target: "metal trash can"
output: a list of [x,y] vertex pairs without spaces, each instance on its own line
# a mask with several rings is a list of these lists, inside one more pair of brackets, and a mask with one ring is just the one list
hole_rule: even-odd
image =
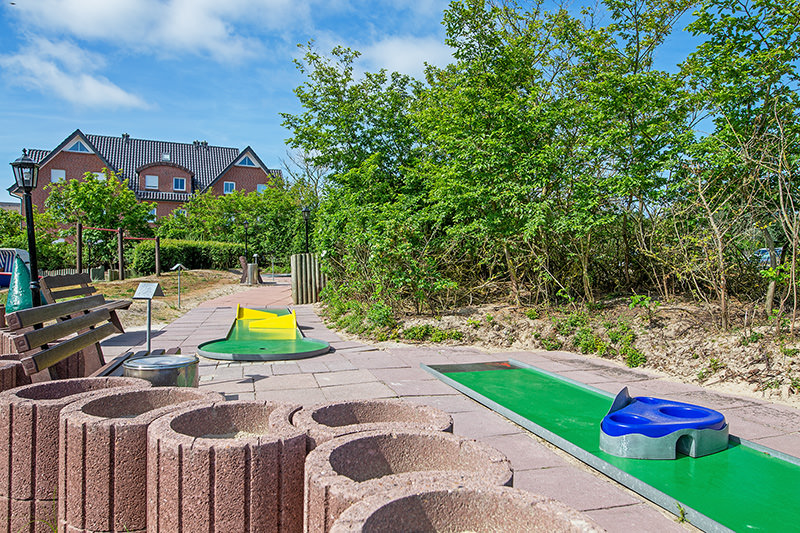
[[144,379],[151,382],[154,387],[165,386],[192,387],[199,387],[199,376],[198,367],[199,359],[193,355],[160,355],[158,356],[148,356],[129,360],[123,363],[125,376]]

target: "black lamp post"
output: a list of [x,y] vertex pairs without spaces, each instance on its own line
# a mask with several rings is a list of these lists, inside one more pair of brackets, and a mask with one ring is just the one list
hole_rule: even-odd
[[310,210],[307,206],[302,208],[302,214],[305,224],[305,253],[309,253],[309,237],[308,239],[309,231],[309,222]]
[[245,232],[245,258],[249,258],[248,249],[248,228],[249,224],[247,220],[246,219],[243,223],[244,228]]
[[23,155],[11,164],[17,186],[24,191],[25,209],[31,276],[30,286],[32,298],[32,304],[35,308],[40,305],[40,290],[36,249],[31,191],[37,187],[39,166],[27,155],[27,151],[23,149]]

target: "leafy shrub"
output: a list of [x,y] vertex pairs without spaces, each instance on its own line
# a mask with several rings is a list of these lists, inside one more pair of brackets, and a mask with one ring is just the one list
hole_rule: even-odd
[[526,317],[531,320],[535,320],[539,318],[540,314],[538,310],[536,309],[530,308],[532,309],[527,309],[525,312]]
[[[211,269],[224,270],[238,265],[238,257],[244,253],[243,246],[237,243],[231,243],[208,241],[165,240],[161,241],[160,252],[160,260],[162,269],[171,268],[173,264],[181,263],[189,269]],[[144,274],[155,272],[155,241],[143,241],[134,248],[133,269]]]
[[542,346],[549,351],[553,351],[558,350],[563,346],[562,342],[558,339],[554,337],[546,337],[541,339]]
[[366,313],[366,318],[375,328],[392,328],[397,324],[391,307],[383,302],[377,302],[369,306]]
[[433,326],[429,324],[422,324],[403,329],[401,333],[401,337],[411,340],[429,340],[432,342],[442,342],[449,339],[456,340],[460,340],[463,336],[461,332],[455,329],[447,330]]

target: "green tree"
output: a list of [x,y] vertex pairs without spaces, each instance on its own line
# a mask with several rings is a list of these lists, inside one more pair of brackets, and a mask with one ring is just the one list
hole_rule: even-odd
[[[114,229],[123,228],[128,235],[147,237],[153,235],[150,212],[156,205],[152,203],[139,202],[134,193],[117,176],[105,169],[101,177],[88,171],[80,181],[74,179],[62,182],[52,183],[47,186],[49,193],[45,206],[55,222],[68,227],[64,233],[73,233],[76,222],[81,222],[83,226]],[[114,262],[116,255],[116,234],[109,232],[87,230],[84,234],[84,239],[90,249],[91,259],[109,264]]]

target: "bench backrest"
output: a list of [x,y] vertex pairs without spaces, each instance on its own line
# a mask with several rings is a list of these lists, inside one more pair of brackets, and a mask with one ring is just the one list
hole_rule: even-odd
[[92,286],[90,277],[88,273],[83,273],[79,274],[74,274],[50,276],[45,276],[40,279],[41,290],[41,294],[45,301],[49,303],[54,303],[64,299],[79,296],[88,296],[97,292],[97,289]]
[[[105,363],[98,343],[103,339],[122,330],[115,313],[106,308],[100,308],[105,302],[103,295],[95,295],[18,311],[6,315],[6,321],[12,332],[19,330],[19,334],[13,336],[14,345],[21,355],[20,360],[27,375],[35,374],[52,368],[58,363],[83,350],[84,354],[81,374],[88,375]],[[55,374],[51,370],[50,378],[68,377]]]

